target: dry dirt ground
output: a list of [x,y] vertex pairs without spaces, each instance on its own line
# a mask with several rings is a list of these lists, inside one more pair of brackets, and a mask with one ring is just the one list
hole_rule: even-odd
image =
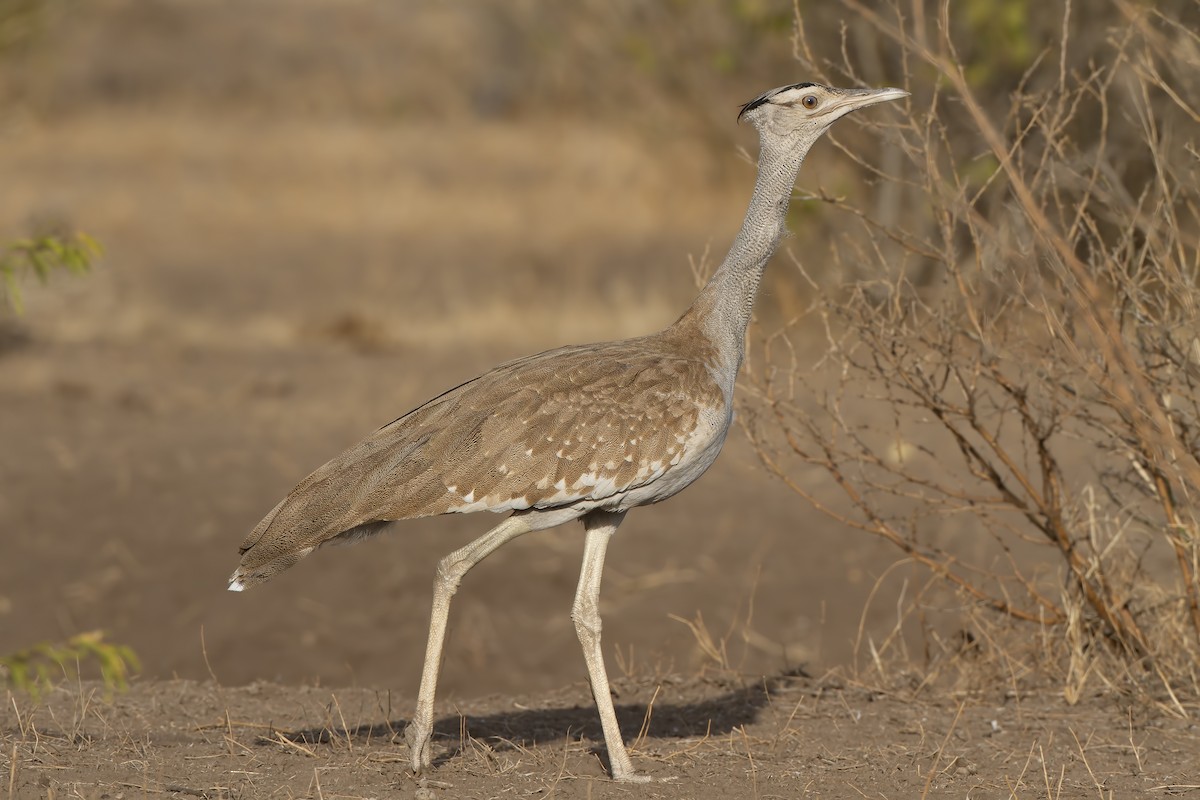
[[[110,699],[92,685],[60,688],[39,702],[17,694],[0,711],[0,788],[18,797],[375,797],[415,795],[399,731],[416,695],[435,561],[494,521],[474,517],[415,521],[362,547],[324,550],[262,589],[237,596],[223,591],[241,538],[308,470],[428,397],[504,359],[564,343],[628,336],[669,323],[692,296],[688,257],[723,248],[735,231],[754,177],[731,143],[754,147],[745,130],[716,148],[690,117],[604,124],[588,113],[508,115],[470,109],[461,71],[430,66],[469,64],[480,20],[437,4],[293,3],[287,5],[107,0],[58,20],[51,49],[39,53],[0,123],[0,232],[8,240],[45,221],[87,231],[106,247],[94,275],[29,287],[26,317],[5,320],[0,353],[0,653],[98,628],[137,651],[145,666],[131,690]],[[902,569],[877,586],[896,554],[858,534],[829,525],[764,476],[737,435],[703,482],[669,503],[633,514],[610,550],[602,600],[606,652],[635,759],[663,782],[635,789],[605,781],[597,727],[569,614],[582,542],[575,527],[522,538],[468,576],[455,600],[439,698],[441,761],[429,788],[448,797],[914,797],[1158,796],[1200,785],[1200,740],[1194,727],[1157,706],[1090,697],[1068,708],[1051,685],[1031,693],[909,698],[825,680],[753,677],[847,668],[893,629],[900,582],[925,577]],[[827,144],[803,180],[836,187],[847,180],[846,160]],[[765,289],[762,308],[786,315],[796,284],[781,263]],[[712,99],[730,110],[757,91],[798,77],[748,75],[740,95]],[[684,620],[713,633],[722,669]],[[346,94],[368,110],[329,100]],[[790,246],[808,248],[805,227]],[[819,475],[797,476],[821,491]]]
[[648,785],[618,785],[605,777],[601,732],[584,685],[532,696],[490,695],[454,707],[443,703],[436,730],[439,755],[433,772],[420,783],[408,771],[399,698],[382,689],[329,689],[257,683],[235,689],[188,681],[147,682],[107,703],[99,686],[60,688],[38,705],[22,697],[0,711],[3,750],[10,761],[2,775],[12,797],[153,798],[376,798],[389,797],[520,798],[655,798],[940,797],[979,798],[1170,797],[1200,793],[1195,724],[1179,719],[1149,718],[1135,708],[1095,702],[1067,711],[1056,697],[1030,692],[1016,698],[1001,690],[966,700],[950,696],[918,701],[836,681],[794,676],[745,681],[730,678],[686,679],[668,675],[659,680],[619,680],[618,713],[636,765],[656,780]]

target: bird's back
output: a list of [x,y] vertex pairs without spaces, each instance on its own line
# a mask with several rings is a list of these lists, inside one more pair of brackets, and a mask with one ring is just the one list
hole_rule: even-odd
[[242,544],[243,559],[232,583],[242,587],[261,582],[334,538],[374,532],[386,521],[484,510],[497,512],[577,507],[582,513],[595,508],[620,509],[662,500],[686,486],[710,465],[724,440],[729,418],[726,394],[715,380],[717,353],[694,326],[683,324],[637,339],[562,348],[509,362],[439,396],[384,427],[313,472],[258,525]]

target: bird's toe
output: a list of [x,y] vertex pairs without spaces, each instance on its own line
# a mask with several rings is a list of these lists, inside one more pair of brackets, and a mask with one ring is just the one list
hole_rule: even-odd
[[632,773],[632,774],[621,776],[614,779],[619,782],[636,784],[649,783],[655,781],[656,779],[648,775],[641,773]]
[[410,749],[412,768],[415,774],[420,775],[432,766],[432,731],[424,730],[414,722],[406,728],[405,739]]

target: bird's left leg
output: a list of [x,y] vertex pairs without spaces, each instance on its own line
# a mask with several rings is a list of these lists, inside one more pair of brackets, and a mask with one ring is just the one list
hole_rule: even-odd
[[598,608],[601,579],[607,544],[625,516],[624,512],[617,513],[594,511],[583,518],[586,534],[585,552],[578,586],[571,615],[583,650],[593,694],[600,717],[613,779],[623,782],[647,782],[650,778],[635,772],[625,748],[616,717],[600,644],[602,624]]
[[430,627],[416,711],[406,730],[406,739],[410,747],[412,768],[419,775],[432,764],[431,742],[434,720],[434,700],[451,600],[461,580],[469,570],[505,543],[538,527],[530,522],[536,518],[529,515],[513,515],[479,538],[450,554],[439,562],[435,579]]

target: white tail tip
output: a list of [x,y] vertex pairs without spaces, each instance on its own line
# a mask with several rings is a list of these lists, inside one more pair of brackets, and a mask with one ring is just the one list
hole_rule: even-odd
[[239,592],[243,591],[245,587],[240,580],[236,576],[229,581],[228,591]]

